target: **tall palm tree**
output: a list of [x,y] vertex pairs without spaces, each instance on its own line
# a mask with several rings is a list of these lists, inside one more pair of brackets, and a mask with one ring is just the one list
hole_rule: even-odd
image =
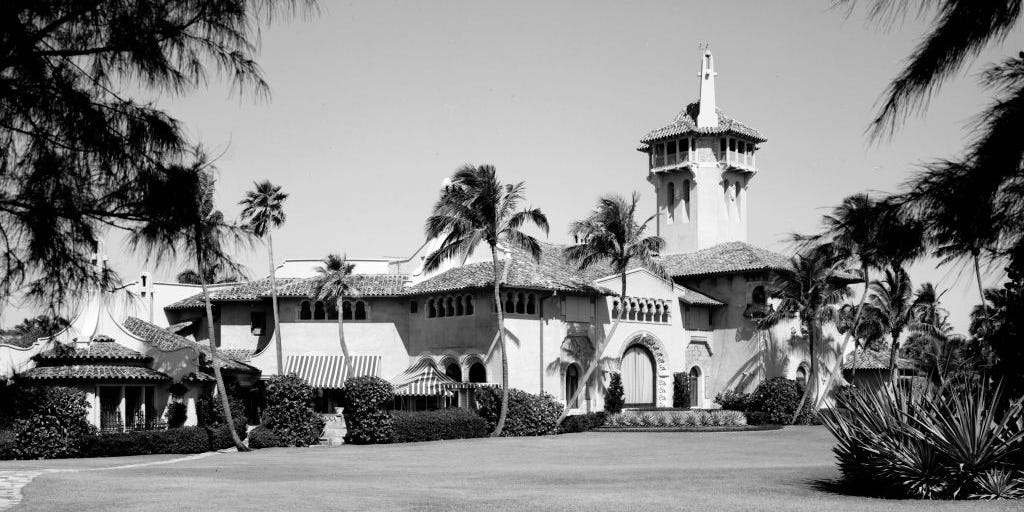
[[796,422],[812,389],[817,390],[818,372],[816,348],[820,342],[822,325],[836,321],[836,306],[844,302],[851,293],[843,280],[837,274],[845,259],[838,256],[835,248],[827,245],[806,248],[791,259],[791,268],[774,272],[770,286],[770,294],[780,300],[779,306],[759,322],[760,328],[770,328],[794,317],[798,318],[808,340],[810,367],[807,384],[791,422]]
[[283,374],[283,358],[276,279],[276,268],[273,249],[272,229],[280,228],[286,220],[283,204],[289,195],[281,191],[281,186],[272,184],[268,179],[258,183],[254,183],[254,189],[247,192],[245,197],[239,204],[243,206],[241,217],[255,236],[267,239],[268,256],[271,284],[271,291],[276,351],[277,374]]
[[933,284],[929,282],[923,282],[915,292],[912,310],[915,323],[923,323],[931,325],[938,325],[945,322],[949,314],[947,310],[941,306],[941,298],[947,291],[939,292]]
[[[575,403],[587,386],[588,380],[599,364],[603,352],[625,314],[627,295],[627,283],[626,272],[632,264],[643,265],[664,279],[668,279],[665,271],[656,258],[665,245],[665,241],[659,236],[645,236],[646,230],[654,215],[641,222],[636,221],[636,212],[640,196],[635,191],[629,200],[617,194],[610,194],[599,198],[597,205],[587,218],[573,223],[570,232],[579,242],[564,249],[565,257],[583,271],[605,261],[620,278],[620,306],[618,315],[580,380],[585,385],[579,386],[567,404]],[[565,409],[559,419],[559,424],[566,417],[569,409]]]
[[[863,310],[852,304],[845,304],[837,310],[836,326],[838,331],[845,335],[852,331],[852,338],[854,343],[853,360],[853,367],[851,371],[851,384],[855,378],[858,367],[857,363],[859,351],[873,349],[885,338],[885,328],[878,314],[870,304],[863,305]],[[840,357],[845,353],[841,349]]]
[[512,249],[522,249],[529,253],[534,260],[539,261],[542,249],[536,239],[520,230],[529,222],[547,234],[549,230],[547,218],[539,208],[518,209],[525,198],[525,183],[504,184],[497,178],[494,165],[473,166],[468,164],[457,169],[445,187],[426,222],[425,232],[428,239],[441,239],[441,245],[426,257],[423,267],[428,271],[436,270],[443,262],[456,258],[466,259],[484,242],[490,250],[492,261],[493,294],[497,316],[497,334],[500,344],[502,368],[502,402],[498,420],[492,436],[501,436],[506,419],[508,407],[508,360],[504,326],[504,314],[500,297],[501,267],[497,253],[499,245]]
[[339,341],[346,364],[348,373],[352,376],[352,364],[345,338],[344,325],[344,301],[346,297],[356,297],[362,294],[355,286],[355,277],[352,273],[355,265],[347,262],[345,255],[332,254],[327,255],[323,260],[321,265],[315,269],[316,275],[311,281],[310,296],[315,300],[321,300],[329,304],[333,302],[337,311]]
[[894,266],[886,269],[883,278],[872,282],[871,287],[872,295],[870,300],[873,307],[882,321],[891,338],[890,349],[889,370],[893,374],[896,370],[896,360],[900,345],[900,339],[905,328],[913,322],[914,304],[914,294],[911,280],[905,269],[899,266]]
[[148,177],[148,185],[161,190],[169,199],[161,215],[139,227],[130,234],[128,240],[129,246],[144,253],[147,261],[163,262],[180,254],[194,261],[200,277],[208,328],[209,346],[217,389],[232,438],[239,451],[248,451],[236,431],[221,370],[221,362],[218,351],[212,308],[206,277],[211,269],[221,267],[242,275],[244,269],[231,257],[231,246],[249,246],[252,235],[240,226],[226,220],[222,212],[215,208],[213,199],[214,187],[212,168],[203,155],[199,154],[191,165],[173,165],[156,174]]

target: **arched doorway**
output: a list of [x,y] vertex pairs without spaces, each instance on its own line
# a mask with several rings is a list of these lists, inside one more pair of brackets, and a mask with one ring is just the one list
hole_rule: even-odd
[[655,402],[655,379],[656,375],[653,357],[648,349],[640,345],[633,345],[623,354],[621,366],[621,375],[624,391],[624,401],[626,406],[653,406]]
[[690,408],[698,408],[702,407],[701,398],[703,395],[703,390],[701,384],[701,369],[697,366],[695,366],[690,369],[689,376],[689,380]]
[[[568,366],[565,373],[565,399],[568,400],[572,398],[577,392],[579,385],[579,369],[577,365],[573,364]],[[578,399],[566,405],[568,409],[574,409],[579,407],[579,402]]]

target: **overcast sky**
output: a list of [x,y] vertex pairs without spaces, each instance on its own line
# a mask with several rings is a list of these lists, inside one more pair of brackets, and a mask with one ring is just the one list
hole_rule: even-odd
[[[423,242],[423,224],[442,180],[462,163],[494,163],[503,181],[526,181],[529,201],[546,212],[552,225],[551,242],[566,242],[568,223],[586,214],[601,193],[640,191],[651,214],[655,206],[644,155],[634,150],[645,131],[662,126],[698,95],[699,43],[709,43],[716,58],[718,107],[767,136],[758,157],[759,172],[749,188],[749,243],[786,253],[785,234],[815,229],[821,215],[846,196],[866,189],[892,191],[924,160],[953,156],[963,148],[967,124],[988,99],[976,84],[977,67],[946,85],[932,102],[925,118],[911,120],[894,138],[871,145],[864,133],[880,94],[924,30],[924,23],[912,19],[888,32],[867,23],[863,11],[849,15],[829,8],[830,1],[519,1],[330,1],[324,1],[321,16],[284,23],[263,31],[259,59],[273,94],[267,103],[232,95],[223,81],[184,98],[157,99],[187,126],[190,135],[220,155],[218,200],[227,214],[238,214],[237,202],[254,180],[271,179],[289,193],[287,226],[274,234],[277,258],[319,258],[332,251],[355,256],[407,256]],[[937,269],[926,263],[912,268],[914,283],[930,280],[952,290],[943,297],[957,329],[966,330],[968,308],[978,300],[960,266]],[[129,280],[145,265],[124,251],[115,235],[107,250],[115,267]],[[989,62],[1024,46],[1024,38],[1018,31],[1000,48],[983,54],[979,62]],[[263,250],[239,256],[258,276],[267,271]],[[8,308],[3,324],[11,325],[29,312]],[[165,268],[156,275],[170,277],[180,268]]]

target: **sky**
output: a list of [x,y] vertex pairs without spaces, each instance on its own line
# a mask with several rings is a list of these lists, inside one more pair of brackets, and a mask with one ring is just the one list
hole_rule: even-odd
[[[863,7],[849,14],[825,0],[675,1],[360,1],[323,0],[319,15],[283,21],[261,31],[259,61],[272,92],[269,101],[232,93],[227,83],[211,77],[209,86],[180,97],[148,95],[184,123],[191,138],[218,156],[218,204],[228,215],[238,215],[237,203],[256,180],[270,179],[289,193],[286,225],[274,235],[276,258],[318,258],[335,251],[354,257],[409,256],[423,241],[423,225],[443,179],[463,163],[493,163],[504,181],[525,181],[529,202],[546,213],[551,224],[550,242],[566,242],[568,223],[587,214],[600,194],[640,191],[646,209],[654,213],[654,190],[646,181],[646,156],[635,149],[642,134],[664,125],[698,95],[699,45],[708,43],[716,58],[718,106],[730,116],[758,129],[768,140],[757,155],[759,171],[749,188],[749,243],[787,253],[786,234],[816,230],[821,215],[848,195],[864,190],[893,191],[925,160],[955,156],[965,145],[968,124],[989,99],[976,83],[980,66],[1024,47],[1024,35],[1016,30],[1001,46],[982,53],[974,67],[947,83],[931,101],[925,116],[910,119],[892,138],[872,143],[864,134],[882,91],[926,29],[926,20],[909,19],[889,29],[867,22]],[[942,298],[956,329],[966,331],[969,308],[979,301],[966,266],[941,267],[927,260],[910,268],[915,284],[928,280],[951,290]],[[106,249],[113,267],[129,281],[148,265],[126,250],[119,233],[111,233]],[[262,248],[238,255],[257,277],[267,273],[266,253]],[[35,312],[27,306],[6,309],[2,324],[10,325]],[[188,263],[156,269],[157,278],[170,278]],[[986,280],[998,284],[1002,273],[993,270]]]

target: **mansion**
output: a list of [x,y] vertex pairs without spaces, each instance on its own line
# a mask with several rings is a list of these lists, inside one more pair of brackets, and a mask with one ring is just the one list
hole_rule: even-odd
[[[501,383],[501,361],[496,329],[496,309],[505,311],[510,386],[533,393],[548,393],[565,403],[582,386],[581,400],[566,404],[572,413],[601,410],[610,373],[621,373],[627,407],[671,407],[677,402],[695,408],[711,408],[716,394],[726,390],[749,391],[767,377],[807,378],[807,341],[796,320],[762,330],[757,323],[773,306],[766,290],[773,271],[789,267],[789,257],[747,244],[748,195],[758,172],[757,153],[766,140],[762,134],[716,108],[714,59],[709,50],[701,54],[699,101],[685,105],[668,124],[642,135],[638,149],[647,159],[646,179],[656,192],[656,232],[667,241],[659,260],[670,277],[668,281],[640,266],[627,271],[627,297],[618,297],[620,275],[601,265],[581,271],[563,257],[564,246],[543,243],[540,262],[516,250],[500,248],[501,302],[494,304],[490,251],[479,250],[463,261],[451,261],[434,271],[425,271],[421,262],[439,243],[428,239],[407,258],[353,259],[355,294],[340,308],[310,299],[310,284],[320,260],[285,260],[276,270],[284,372],[301,376],[317,389],[323,412],[333,411],[345,378],[373,374],[394,382],[401,407],[418,408],[468,405],[473,387]],[[28,347],[0,346],[0,373],[17,380],[71,383],[85,388],[94,402],[95,422],[127,425],[136,418],[156,417],[169,400],[188,399],[209,386],[209,332],[202,295],[195,285],[155,282],[146,273],[130,286],[132,301],[114,301],[113,293],[97,292],[68,331]],[[223,354],[222,367],[240,387],[254,389],[278,371],[269,276],[251,282],[211,285],[216,342]],[[823,354],[820,379],[826,380],[838,354]],[[338,316],[342,317],[349,360],[345,362],[338,335]],[[594,359],[602,365],[588,383],[579,379]],[[170,387],[180,382],[190,389],[187,396],[172,397]],[[610,340],[605,338],[622,309],[626,315]],[[56,342],[75,344],[73,350],[57,350]],[[685,383],[677,397],[676,378]],[[826,329],[825,338],[838,336]]]

